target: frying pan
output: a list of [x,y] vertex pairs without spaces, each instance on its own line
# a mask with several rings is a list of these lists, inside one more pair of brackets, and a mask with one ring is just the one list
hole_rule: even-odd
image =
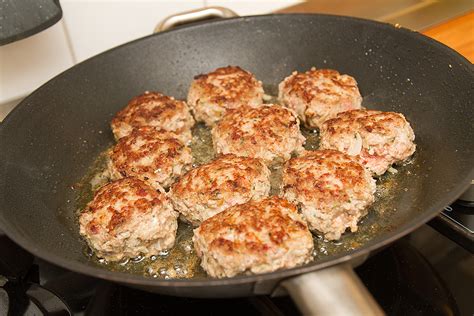
[[[196,297],[227,297],[289,292],[305,313],[328,313],[377,314],[381,313],[350,267],[361,262],[372,252],[404,236],[435,216],[466,189],[474,177],[472,153],[474,146],[473,66],[453,50],[416,32],[386,24],[354,18],[324,15],[271,15],[265,16],[234,18],[190,25],[143,38],[108,51],[79,64],[56,77],[34,92],[13,110],[0,126],[0,228],[14,241],[35,255],[70,270],[162,294]],[[417,152],[412,172],[406,172],[388,202],[393,210],[382,216],[369,215],[360,226],[379,225],[371,237],[355,248],[319,259],[300,267],[258,275],[219,279],[162,280],[131,274],[110,271],[93,264],[83,253],[83,244],[78,234],[74,203],[77,193],[71,186],[83,176],[99,153],[113,142],[108,125],[113,115],[132,97],[144,91],[153,89],[184,99],[193,76],[226,65],[238,65],[253,72],[273,94],[277,83],[294,70],[302,71],[314,66],[318,68],[333,68],[353,76],[358,80],[365,107],[402,112],[412,124],[416,134]]]

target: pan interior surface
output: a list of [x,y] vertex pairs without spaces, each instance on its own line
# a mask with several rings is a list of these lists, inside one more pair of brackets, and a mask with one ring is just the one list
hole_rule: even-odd
[[[0,131],[0,227],[15,241],[36,255],[72,270],[130,284],[152,286],[190,286],[242,284],[257,280],[274,279],[318,269],[353,255],[370,251],[407,233],[434,216],[462,192],[474,176],[472,160],[474,137],[473,73],[471,64],[451,50],[414,32],[379,23],[350,18],[318,15],[277,15],[233,19],[186,27],[135,41],[97,56],[74,67],[50,81],[24,100],[3,122]],[[360,230],[370,229],[371,225],[379,226],[369,238],[356,247],[317,260],[303,267],[253,277],[245,276],[223,280],[200,279],[183,281],[154,279],[136,275],[110,271],[96,266],[84,253],[84,245],[80,240],[75,214],[77,209],[78,183],[87,172],[97,156],[114,142],[109,126],[112,116],[134,96],[146,90],[156,90],[185,100],[189,85],[195,75],[226,65],[238,65],[252,72],[269,87],[274,87],[294,70],[302,71],[314,66],[318,68],[332,68],[357,78],[366,108],[402,112],[410,122],[416,134],[417,152],[413,165],[402,167],[403,176],[389,196],[386,209],[389,215],[383,223],[374,216],[368,216]]]
[[[375,236],[383,231],[389,231],[393,229],[391,220],[395,213],[401,212],[397,208],[397,197],[408,193],[411,187],[421,178],[416,176],[421,167],[419,160],[423,154],[418,153],[396,168],[396,173],[388,172],[377,180],[376,202],[369,209],[369,214],[360,221],[358,233],[345,233],[341,239],[334,241],[328,241],[317,235],[312,235],[315,248],[312,256],[314,260],[322,260],[349,251],[358,249]],[[140,256],[133,258],[127,258],[114,263],[96,256],[93,250],[88,247],[85,242],[83,246],[84,252],[98,266],[113,271],[138,274],[161,279],[177,278],[181,279],[198,278],[206,278],[206,273],[200,266],[200,260],[192,246],[193,226],[180,221],[175,244],[173,248],[147,258]],[[101,153],[88,172],[75,186],[76,190],[75,207],[79,214],[93,198],[94,191],[107,182],[107,150]],[[195,125],[192,130],[193,138],[190,146],[192,150],[194,165],[197,166],[211,161],[215,156],[212,145],[211,129],[200,123]],[[271,174],[270,178],[271,186],[270,195],[280,195],[282,165],[270,166]],[[305,150],[316,150],[319,146],[319,135],[316,131],[302,128],[302,132],[306,139]],[[267,103],[278,103],[274,96]],[[78,219],[75,226],[78,227]],[[271,90],[270,86],[267,91]]]

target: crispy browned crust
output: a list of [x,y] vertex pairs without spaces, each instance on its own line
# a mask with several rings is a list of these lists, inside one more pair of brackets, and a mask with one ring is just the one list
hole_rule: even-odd
[[[246,108],[242,108],[233,110],[219,123],[219,128],[230,131],[230,139],[233,141],[238,141],[245,147],[250,144],[252,145],[256,145],[261,141],[265,141],[270,140],[279,142],[284,141],[284,137],[286,133],[287,129],[297,126],[298,123],[296,117],[290,114],[288,110],[282,107],[274,106],[276,107]],[[247,123],[245,120],[254,120],[257,122],[254,126],[254,131],[251,133],[247,133],[242,127]]]
[[150,126],[153,122],[162,121],[177,119],[181,116],[181,119],[187,120],[187,128],[193,125],[194,121],[189,113],[188,105],[183,101],[177,100],[172,97],[167,96],[158,92],[148,91],[131,99],[125,108],[119,111],[111,121],[111,125],[113,130],[120,127],[120,124],[126,124],[134,128]]
[[328,135],[332,136],[336,136],[339,134],[356,132],[360,130],[364,130],[370,133],[376,133],[384,135],[393,133],[394,127],[402,127],[407,124],[406,120],[402,114],[394,112],[387,112],[371,110],[352,110],[344,112],[338,114],[336,118],[330,119],[323,124],[323,128]]
[[[214,145],[218,142],[223,144],[227,147],[228,152],[243,156],[255,157],[257,153],[267,152],[278,157],[282,157],[289,156],[291,152],[296,152],[301,149],[304,142],[304,138],[301,134],[299,128],[299,120],[292,110],[276,105],[268,104],[257,108],[247,107],[242,107],[230,110],[227,113],[215,127],[212,132]],[[252,129],[247,129],[248,123],[252,123]],[[264,156],[259,158],[267,159]]]
[[[283,175],[283,192],[293,191],[300,199],[311,203],[324,209],[324,205],[330,204],[335,205],[346,202],[350,199],[349,192],[366,191],[370,183],[365,170],[363,166],[350,156],[335,150],[318,150],[316,151],[306,151],[300,157],[292,158],[285,165]],[[314,176],[319,173],[319,177]]]
[[[193,84],[199,87],[203,95],[207,96],[207,100],[214,103],[221,104],[238,102],[241,103],[245,103],[246,99],[255,97],[255,92],[253,91],[261,85],[256,78],[249,72],[237,66],[228,66],[226,67],[218,68],[212,72],[195,76]],[[217,86],[212,82],[228,75],[232,75],[231,79],[221,81],[221,86]]]
[[[239,157],[232,154],[228,154],[219,157],[207,164],[198,167],[190,171],[179,179],[172,187],[173,194],[180,196],[185,196],[192,193],[198,193],[199,201],[204,202],[210,199],[215,199],[217,195],[225,194],[227,193],[244,195],[249,193],[254,179],[261,176],[264,171],[262,169],[266,167],[260,160],[248,157]],[[223,183],[218,183],[215,175],[220,172],[229,173],[228,177],[229,179]],[[196,192],[196,186],[199,187],[198,192]],[[198,183],[194,182],[198,179]]]
[[[322,69],[310,68],[312,69],[303,73],[296,72],[286,80],[284,85],[289,94],[293,94],[298,96],[303,100],[308,103],[322,94],[327,95],[333,95],[337,98],[332,99],[334,103],[338,103],[340,94],[335,92],[330,85],[321,84],[315,86],[314,81],[321,77],[328,78],[335,85],[345,90],[358,91],[357,82],[352,76],[342,76],[338,71],[330,69]],[[327,97],[324,102],[328,102]]]
[[[190,156],[190,149],[180,141],[174,137],[173,133],[158,131],[152,128],[147,127],[144,127],[133,130],[131,134],[120,139],[110,152],[110,158],[115,170],[124,177],[133,176],[145,180],[151,179],[158,170],[160,174],[166,174],[173,175],[173,166],[186,150]],[[139,161],[145,157],[152,158],[152,162],[144,164]],[[136,148],[139,142],[143,144]]]
[[381,175],[389,168],[391,164],[403,161],[410,157],[416,151],[416,146],[414,143],[415,136],[413,130],[402,114],[393,112],[387,112],[368,110],[353,110],[337,114],[336,118],[328,120],[321,126],[320,133],[321,138],[320,147],[327,149],[337,149],[358,157],[359,161],[374,174]]
[[[208,242],[208,251],[218,251],[221,253],[230,255],[253,254],[264,257],[264,253],[276,248],[283,247],[287,239],[294,238],[295,234],[299,234],[308,232],[307,225],[302,221],[295,220],[290,217],[287,212],[297,213],[296,206],[284,199],[276,197],[273,197],[258,201],[251,201],[244,204],[236,205],[204,221],[199,228],[200,237]],[[230,234],[236,237],[234,240],[224,237]],[[262,236],[268,236],[265,241]]]
[[[156,191],[145,183],[135,178],[124,178],[109,183],[105,185],[97,191],[92,201],[90,201],[83,212],[89,212],[94,213],[105,210],[111,214],[110,220],[106,225],[108,231],[112,231],[129,220],[135,213],[145,213],[158,206],[159,207],[165,203],[166,199],[165,195]],[[102,217],[96,217],[87,224],[86,230],[92,234],[97,234],[100,226],[104,226],[102,220],[108,220]],[[120,204],[120,208],[117,207]]]

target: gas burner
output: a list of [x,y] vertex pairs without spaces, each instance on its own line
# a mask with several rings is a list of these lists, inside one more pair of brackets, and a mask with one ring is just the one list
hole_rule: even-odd
[[37,265],[33,264],[34,257],[12,242],[5,236],[0,236],[0,247],[2,255],[0,257],[0,307],[4,307],[8,311],[8,315],[73,315],[65,302],[58,296],[49,290],[39,285],[39,270]]
[[458,244],[470,252],[474,254],[474,208],[466,206],[466,205],[458,200],[458,201],[449,206],[445,207],[440,216],[438,216],[428,223],[428,224],[445,236]]
[[[145,292],[67,271],[35,258],[13,243],[5,236],[0,236],[0,306],[8,306],[9,315],[140,315],[154,314],[169,315],[195,313],[199,314],[254,315],[299,315],[297,308],[289,297],[275,297],[263,296],[229,299],[196,299],[166,296]],[[388,315],[459,315],[457,307],[451,295],[435,271],[415,248],[405,240],[400,241],[371,257],[363,265],[355,270]]]
[[[471,184],[467,190],[462,194],[456,202],[456,203],[466,207],[474,208],[474,179],[473,181],[472,179]],[[474,213],[474,209],[470,212],[473,213]]]

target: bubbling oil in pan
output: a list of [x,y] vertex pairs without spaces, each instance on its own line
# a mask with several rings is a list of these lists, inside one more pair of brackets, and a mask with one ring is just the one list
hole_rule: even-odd
[[[168,279],[175,278],[181,279],[186,278],[206,278],[206,273],[200,266],[200,260],[194,250],[192,240],[193,226],[179,221],[175,246],[169,250],[148,258],[138,257],[117,262],[109,262],[96,256],[88,246],[84,245],[84,252],[94,264],[110,270],[143,275],[154,278]],[[390,215],[397,211],[393,207],[393,199],[404,183],[404,175],[415,171],[417,154],[405,165],[397,167],[398,172],[394,174],[388,173],[377,180],[376,200],[369,210],[369,214],[360,221],[358,231],[354,233],[347,232],[337,241],[327,241],[318,236],[314,235],[314,250],[313,254],[314,260],[320,259],[358,248],[383,230],[387,230],[390,226]],[[107,181],[104,171],[106,163],[106,150],[96,160],[87,174],[82,180],[76,201],[78,211],[82,210],[93,197],[94,190]],[[194,167],[210,161],[214,158],[210,129],[202,124],[198,124],[192,129],[193,139],[191,146],[194,160]],[[305,150],[317,150],[319,142],[319,136],[317,132],[302,128],[302,133],[306,137]],[[278,195],[281,178],[281,166],[271,168],[271,195]],[[269,97],[267,102],[275,102],[274,97]]]

